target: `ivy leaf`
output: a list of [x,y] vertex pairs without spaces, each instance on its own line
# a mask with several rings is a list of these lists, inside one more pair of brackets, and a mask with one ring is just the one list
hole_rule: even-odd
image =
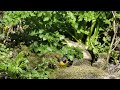
[[111,24],[110,20],[106,19],[104,20],[105,24],[111,25]]
[[74,56],[72,55],[68,55],[68,59],[70,59],[72,61],[74,58]]
[[38,42],[37,41],[33,43],[35,47],[36,46],[37,47],[38,46]]
[[49,47],[47,47],[47,50],[51,51],[53,50]]
[[62,35],[60,36],[60,40],[62,40],[66,37],[63,35]]
[[43,37],[43,41],[47,40],[47,38],[45,37]]
[[32,16],[37,16],[32,12],[30,12],[31,17]]
[[87,35],[89,34],[89,31],[86,31],[82,29],[80,29],[76,31],[78,32],[76,33],[83,33]]
[[37,34],[35,31],[32,31],[29,35],[33,36]]
[[40,17],[42,16],[42,13],[40,11],[37,16]]
[[84,15],[80,15],[78,18],[78,21],[82,21],[84,19],[83,16]]
[[49,17],[46,17],[42,20],[44,21],[48,21],[49,19]]
[[39,29],[39,34],[42,34],[44,30],[43,29]]
[[98,53],[98,49],[96,48],[94,48],[93,51],[96,55]]

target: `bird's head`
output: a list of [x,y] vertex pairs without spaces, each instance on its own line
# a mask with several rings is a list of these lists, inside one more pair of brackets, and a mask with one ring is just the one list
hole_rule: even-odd
[[68,59],[66,57],[62,57],[59,61],[59,65],[62,66],[67,66],[68,64]]

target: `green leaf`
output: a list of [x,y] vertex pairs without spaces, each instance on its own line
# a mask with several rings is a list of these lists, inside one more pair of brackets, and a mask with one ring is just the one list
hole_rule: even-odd
[[49,19],[49,17],[46,17],[42,20],[44,21],[48,21]]
[[60,40],[62,40],[66,37],[63,35],[62,35],[60,36]]
[[47,47],[48,52],[49,51],[51,51],[53,50],[49,47]]
[[32,12],[30,12],[31,17],[32,16],[37,16]]
[[67,57],[71,60],[75,59],[74,58],[74,56],[70,55]]
[[88,35],[89,33],[89,31],[86,31],[82,29],[78,30],[77,29],[77,33],[82,33]]
[[105,21],[104,19],[105,24],[111,25],[111,24],[110,20],[105,19]]

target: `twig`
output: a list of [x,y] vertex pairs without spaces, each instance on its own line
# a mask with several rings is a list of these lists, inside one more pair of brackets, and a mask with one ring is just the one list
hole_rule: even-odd
[[112,51],[116,48],[120,41],[120,38],[118,38],[115,43],[114,45],[114,49],[113,47]]
[[[107,63],[107,70],[108,68],[109,60],[112,49],[114,42],[117,31],[116,27],[115,16],[116,11],[112,11],[113,17],[113,27],[114,33],[110,47],[108,53],[107,60],[106,65]],[[109,70],[108,71],[109,73]]]

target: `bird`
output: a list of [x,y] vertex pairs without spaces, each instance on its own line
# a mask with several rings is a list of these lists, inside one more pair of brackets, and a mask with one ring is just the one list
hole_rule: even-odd
[[66,67],[67,66],[69,61],[68,60],[66,57],[63,57],[59,59],[59,66],[62,67]]
[[72,61],[66,57],[63,57],[59,59],[59,66],[62,67],[68,67],[72,65],[73,61]]

